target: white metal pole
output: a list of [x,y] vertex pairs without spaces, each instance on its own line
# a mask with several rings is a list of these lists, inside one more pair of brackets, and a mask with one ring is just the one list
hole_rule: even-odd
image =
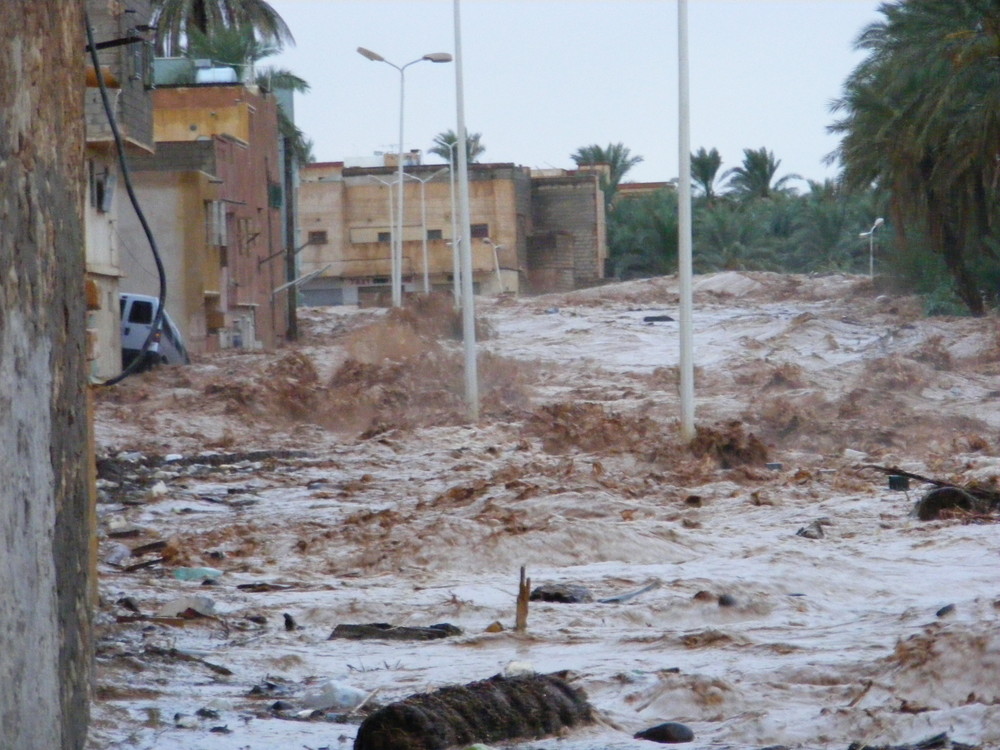
[[477,422],[479,418],[479,402],[474,303],[473,294],[470,204],[463,88],[463,59],[461,41],[460,0],[453,0],[456,68],[457,150],[461,247],[461,264],[462,312],[465,370],[466,401],[470,421]]
[[425,295],[430,293],[429,279],[428,258],[427,235],[426,209],[425,180],[420,180],[421,189],[421,213],[422,235],[422,252],[423,274],[423,290]]
[[453,270],[453,287],[454,303],[457,308],[460,304],[461,290],[460,286],[461,274],[459,249],[460,245],[458,236],[456,208],[455,148],[457,145],[457,141],[452,143],[449,149],[450,192],[451,206],[451,220],[452,230],[451,235]]
[[404,167],[403,162],[404,140],[404,105],[405,71],[406,65],[399,68],[400,78],[400,101],[398,159],[398,199],[397,203],[396,230],[393,234],[394,245],[393,249],[394,257],[392,283],[392,303],[395,308],[402,305],[402,278],[401,268],[402,264],[404,197]]
[[680,399],[681,405],[680,436],[683,441],[689,442],[695,437],[694,416],[694,379],[692,318],[693,314],[692,293],[692,225],[691,192],[690,122],[689,64],[687,0],[678,0],[679,82],[679,173],[678,186],[679,208],[679,282],[680,302],[679,317],[680,339]]

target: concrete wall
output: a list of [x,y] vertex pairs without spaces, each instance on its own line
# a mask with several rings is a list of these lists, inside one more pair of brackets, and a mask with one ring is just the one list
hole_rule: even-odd
[[0,2],[0,27],[9,30],[0,50],[0,80],[18,84],[0,86],[0,216],[5,217],[0,239],[0,391],[0,593],[0,745],[19,750],[76,750],[84,746],[87,728],[87,696],[90,670],[89,539],[92,532],[88,486],[88,426],[85,384],[84,230],[83,226],[84,170],[82,2],[67,0],[60,2]]

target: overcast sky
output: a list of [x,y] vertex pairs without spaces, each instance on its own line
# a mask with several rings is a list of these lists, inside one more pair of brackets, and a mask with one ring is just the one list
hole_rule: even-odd
[[[534,167],[574,167],[570,155],[581,146],[620,142],[645,159],[627,177],[637,181],[663,181],[677,177],[677,3],[670,0],[462,0],[461,9],[466,127],[482,134],[483,162],[509,162]],[[879,19],[877,0],[690,0],[691,147],[718,148],[725,169],[741,163],[743,148],[768,147],[781,161],[779,175],[795,173],[816,181],[837,173],[822,161],[838,142],[825,131],[834,118],[828,107],[861,57],[852,44],[865,25]],[[400,66],[431,52],[454,52],[453,0],[269,0],[291,28],[298,45],[264,62],[292,70],[312,84],[310,93],[296,96],[296,118],[320,161],[337,161],[397,149],[400,74],[388,65],[364,59],[355,49],[365,46]],[[455,65],[420,62],[405,69],[405,148],[429,150],[437,133],[456,127]]]

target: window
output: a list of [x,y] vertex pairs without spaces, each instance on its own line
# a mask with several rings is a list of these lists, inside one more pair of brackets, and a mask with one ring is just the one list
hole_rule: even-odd
[[472,224],[470,228],[472,238],[489,238],[489,228],[488,224]]
[[205,201],[206,213],[206,227],[207,241],[209,245],[218,246],[224,246],[228,244],[227,229],[227,215],[225,203],[222,201]]
[[281,208],[283,203],[283,189],[280,183],[268,183],[268,203],[270,208]]
[[90,202],[100,213],[109,213],[113,206],[112,202],[116,183],[116,174],[110,171],[109,167],[104,167],[103,171],[97,172],[94,162],[90,160],[89,165],[90,191]]
[[431,229],[427,231],[427,240],[443,240],[443,234],[441,229]]
[[129,316],[128,322],[138,324],[151,324],[153,320],[153,305],[150,301],[133,300]]
[[378,242],[391,242],[391,232],[385,231],[383,232],[378,232]]
[[308,231],[308,243],[314,245],[324,245],[328,243],[327,231],[323,230],[316,231]]

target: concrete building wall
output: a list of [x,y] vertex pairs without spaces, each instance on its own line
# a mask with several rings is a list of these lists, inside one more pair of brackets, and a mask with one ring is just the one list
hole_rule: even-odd
[[[121,368],[119,297],[120,258],[117,227],[122,214],[133,210],[127,198],[111,130],[99,89],[92,85],[85,93],[87,194],[85,204],[87,283],[87,346],[90,376],[103,381],[117,374]],[[132,156],[150,153],[153,147],[152,130],[152,108],[148,74],[151,47],[136,27],[147,23],[150,16],[149,0],[137,0],[128,5],[88,0],[86,5],[96,43],[135,38],[135,43],[103,49],[98,55],[107,78],[109,100],[128,154]],[[89,55],[85,63],[90,67]]]
[[[555,171],[535,179],[530,170],[511,164],[470,164],[470,206],[474,283],[480,293],[569,290],[594,283],[603,277],[606,246],[603,196],[595,173]],[[307,247],[302,254],[302,273],[321,272],[302,287],[306,304],[349,304],[371,294],[374,287],[388,287],[391,268],[389,240],[396,228],[390,217],[390,190],[394,217],[398,201],[395,170],[388,167],[345,167],[341,162],[305,166],[300,191],[302,227],[306,240],[311,232],[325,232],[326,243]],[[440,165],[407,166],[404,200],[403,263],[404,292],[423,290],[423,207],[426,211],[428,272],[433,290],[452,289],[452,214],[450,181]]]
[[[374,298],[376,288],[388,289],[391,275],[390,238],[396,230],[395,217],[398,200],[397,171],[391,167],[346,167],[340,162],[304,166],[299,192],[303,242],[311,232],[326,232],[326,244],[309,246],[302,251],[301,273],[323,271],[320,276],[302,285],[305,304],[351,303]],[[526,241],[530,227],[530,195],[528,170],[512,165],[473,165],[470,171],[470,214],[475,236],[472,243],[474,283],[484,294],[518,290],[520,273],[527,255]],[[407,167],[404,194],[403,249],[402,273],[405,293],[423,291],[425,235],[429,284],[432,290],[447,291],[453,288],[452,193],[448,170],[442,165],[416,165]],[[503,279],[498,279],[496,267],[499,258]],[[493,244],[501,246],[495,255]]]
[[[165,273],[167,293],[166,310],[179,328],[191,353],[201,353],[213,348],[208,344],[203,301],[204,290],[202,265],[206,249],[205,201],[214,194],[209,175],[200,172],[178,171],[139,171],[134,176],[136,193],[154,235]],[[159,296],[160,282],[150,246],[137,220],[126,216],[122,224],[121,234],[130,251],[123,255],[121,289],[126,292]]]
[[83,201],[85,188],[81,37],[83,3],[70,0],[58,3],[0,2],[0,26],[9,34],[0,48],[0,80],[17,84],[0,86],[0,215],[5,219],[0,241],[0,393],[0,492],[0,684],[0,745],[21,750],[80,750],[86,740],[91,644],[89,603],[90,539],[93,532],[89,478],[85,338]]
[[87,290],[87,318],[89,375],[104,381],[121,371],[121,353],[119,303],[120,254],[118,230],[118,219],[122,212],[133,210],[124,194],[119,167],[113,153],[103,146],[85,149],[86,184],[87,188],[84,205]]

